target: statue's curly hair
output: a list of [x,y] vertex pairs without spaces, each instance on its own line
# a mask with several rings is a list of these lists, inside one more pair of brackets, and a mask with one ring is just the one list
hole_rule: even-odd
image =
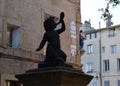
[[54,17],[51,17],[47,18],[44,22],[44,27],[46,31],[53,31],[57,25],[54,20]]

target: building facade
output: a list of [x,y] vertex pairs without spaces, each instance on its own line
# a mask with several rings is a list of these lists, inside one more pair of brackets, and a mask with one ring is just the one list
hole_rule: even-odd
[[80,26],[81,22],[80,11],[80,1],[78,0],[31,0],[0,0],[0,86],[19,86],[19,82],[17,80],[14,76],[15,74],[24,73],[25,71],[33,68],[37,68],[37,66],[39,62],[44,60],[45,47],[42,51],[36,53],[35,51],[38,47],[40,42],[42,39],[44,32],[44,30],[43,23],[46,18],[50,16],[55,16],[53,17],[59,18],[59,14],[63,11],[65,13],[65,17],[66,31],[62,34],[60,35],[61,45],[62,50],[67,54],[67,62],[71,62],[72,60],[70,59],[74,57],[71,56],[71,32],[70,34],[71,26],[71,22],[75,22],[74,23],[76,27],[74,28],[76,29]]
[[120,39],[119,41],[120,33],[120,25],[115,25],[117,26],[106,27],[108,28],[103,28],[95,30],[95,29],[93,30],[85,31],[86,35],[86,38],[84,48],[86,51],[84,55],[82,57],[82,64],[84,64],[83,69],[85,73],[90,74],[94,76],[94,78],[90,84],[87,86],[120,86],[120,69],[119,71],[120,63],[120,52],[119,54],[120,48]]

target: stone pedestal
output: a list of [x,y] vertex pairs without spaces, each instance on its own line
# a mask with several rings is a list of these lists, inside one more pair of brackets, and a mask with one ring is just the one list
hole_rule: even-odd
[[30,70],[23,74],[19,74],[15,76],[15,77],[19,79],[19,80],[23,85],[24,86],[87,86],[93,77],[89,75],[87,75],[83,73],[79,70],[74,69],[72,68],[56,66],[57,67],[54,67],[41,68]]

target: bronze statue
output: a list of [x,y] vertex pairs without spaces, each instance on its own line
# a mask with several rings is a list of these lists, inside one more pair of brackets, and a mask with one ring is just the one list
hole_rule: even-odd
[[[55,65],[59,66],[60,64],[60,66],[65,64],[66,59],[66,55],[61,49],[60,45],[60,41],[59,34],[65,31],[65,29],[64,16],[65,16],[63,12],[61,12],[60,15],[60,19],[58,23],[55,23],[54,19],[55,19],[54,17],[50,17],[44,21],[44,27],[46,32],[45,32],[42,40],[39,46],[40,47],[35,50],[37,51],[41,50],[44,46],[46,42],[48,42],[46,50],[46,57],[44,62],[43,63],[39,63],[38,68],[43,66],[47,67],[45,66],[57,66]],[[55,30],[56,26],[59,24],[61,23],[61,29]]]

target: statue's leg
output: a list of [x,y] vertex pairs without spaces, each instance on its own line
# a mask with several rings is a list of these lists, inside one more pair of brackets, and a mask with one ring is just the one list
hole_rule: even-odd
[[56,59],[60,60],[64,62],[66,61],[66,57],[67,57],[65,53],[61,50],[60,50],[56,52]]

